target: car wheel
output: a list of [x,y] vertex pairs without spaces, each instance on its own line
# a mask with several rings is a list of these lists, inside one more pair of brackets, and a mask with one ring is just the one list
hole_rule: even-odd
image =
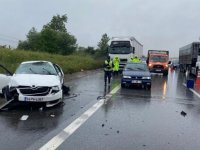
[[151,85],[147,85],[146,88],[148,90],[152,89],[151,88]]
[[124,88],[125,88],[125,84],[121,83],[121,87]]

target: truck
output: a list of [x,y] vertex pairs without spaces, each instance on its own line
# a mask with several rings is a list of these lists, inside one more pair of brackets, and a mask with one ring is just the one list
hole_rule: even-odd
[[150,71],[150,72],[157,73],[163,73],[164,76],[167,76],[168,75],[168,71],[169,65],[168,67],[169,59],[169,51],[165,50],[148,50],[147,59],[147,65]]
[[122,71],[124,67],[129,60],[129,59],[135,55],[138,55],[136,56],[141,57],[143,53],[143,45],[139,42],[133,37],[112,37],[110,41],[109,42],[108,52],[111,59],[112,59],[117,56],[120,59],[119,70]]
[[200,66],[200,42],[192,42],[192,43],[182,47],[179,50],[179,62],[180,72],[184,72],[189,71],[189,73],[194,75],[197,76],[198,74],[198,73]]

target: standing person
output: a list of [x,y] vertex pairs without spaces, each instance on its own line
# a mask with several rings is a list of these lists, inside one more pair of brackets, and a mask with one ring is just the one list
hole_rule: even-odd
[[114,66],[113,71],[113,76],[116,76],[114,75],[118,76],[119,70],[119,66],[120,60],[118,56],[116,56],[115,58],[114,56],[113,62]]
[[109,57],[108,55],[107,60],[105,60],[104,65],[104,77],[105,87],[107,84],[107,78],[108,80],[108,85],[110,85],[110,82],[112,73],[113,67],[114,66],[112,60],[110,59],[110,55]]
[[141,59],[137,56],[135,54],[135,56],[131,58],[131,62],[136,63],[140,63],[141,61]]

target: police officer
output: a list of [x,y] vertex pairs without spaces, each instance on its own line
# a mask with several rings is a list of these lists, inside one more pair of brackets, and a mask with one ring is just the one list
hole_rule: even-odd
[[117,75],[115,76],[117,76],[119,71],[119,66],[120,60],[118,56],[116,56],[115,58],[114,56],[113,62],[114,66],[113,71],[113,76]]
[[107,60],[105,60],[104,65],[104,81],[106,86],[107,84],[107,78],[108,80],[108,85],[110,85],[110,82],[113,69],[114,66],[112,60],[110,59],[110,55],[109,57],[108,55]]
[[136,55],[133,57],[131,57],[131,62],[136,63],[140,63],[141,61],[141,59]]

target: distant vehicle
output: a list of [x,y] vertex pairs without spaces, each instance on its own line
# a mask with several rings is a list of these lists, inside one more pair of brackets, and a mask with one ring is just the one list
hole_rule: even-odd
[[21,102],[30,102],[41,103],[45,103],[47,107],[53,106],[57,104],[63,100],[63,93],[62,86],[64,83],[64,75],[62,69],[57,65],[47,61],[29,61],[25,62],[22,62],[19,66],[16,71],[10,79],[8,86],[6,86],[3,90],[3,95],[4,93],[6,99],[9,100],[13,98]]
[[163,73],[164,76],[167,76],[168,74],[168,65],[169,61],[168,63],[169,57],[169,51],[163,50],[148,50],[147,63],[148,67],[150,71],[150,72],[159,73]]
[[109,42],[109,47],[108,49],[109,55],[111,58],[111,59],[117,56],[120,58],[120,64],[119,69],[122,71],[124,67],[129,60],[129,59],[135,55],[138,55],[136,56],[141,57],[143,53],[143,45],[139,42],[133,37],[113,37]]
[[0,94],[2,94],[2,89],[6,86],[7,86],[9,82],[12,75],[13,74],[2,65],[0,65]]
[[190,44],[180,48],[179,51],[179,57],[180,71],[183,72],[187,71],[188,70],[191,74],[196,75],[197,75],[200,67],[200,42],[194,42]]
[[152,88],[151,87],[151,73],[150,73],[148,68],[146,64],[144,63],[127,63],[122,73],[121,83],[121,87],[123,88],[127,86],[134,85],[140,85],[145,88],[148,89]]
[[175,60],[171,60],[170,64],[170,68],[175,69],[179,68],[179,60],[177,59],[173,59]]

